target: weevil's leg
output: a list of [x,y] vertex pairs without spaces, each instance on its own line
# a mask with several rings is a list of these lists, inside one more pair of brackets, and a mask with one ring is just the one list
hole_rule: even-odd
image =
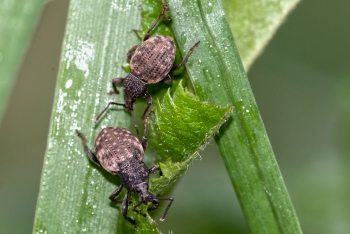
[[183,59],[181,63],[171,69],[173,71],[177,70],[186,62],[193,51],[194,51],[195,47],[197,47],[200,42],[201,41],[199,41],[195,43],[188,51],[186,55]]
[[118,197],[121,192],[123,188],[123,184],[121,184],[117,189],[110,194],[109,198],[112,202],[116,202],[119,203],[123,201],[124,200],[117,200],[116,197]]
[[131,110],[132,120],[137,133],[138,139],[140,139],[140,137],[138,125],[135,120],[134,115],[134,110]]
[[80,138],[85,150],[87,153],[90,160],[94,163],[99,166],[101,166],[94,153],[93,152],[93,151],[88,148],[86,138],[77,130],[75,130],[77,134],[78,137]]
[[124,78],[114,78],[113,80],[112,78],[112,83],[113,91],[111,91],[107,94],[111,95],[114,94],[119,94],[119,91],[117,89],[116,84],[122,84],[124,82]]
[[144,122],[144,135],[141,141],[141,143],[143,147],[144,150],[146,150],[148,142],[147,141],[147,137],[149,129],[149,119],[150,117],[154,112],[152,109],[148,114],[146,118],[143,122]]
[[169,74],[167,74],[167,78],[165,78],[158,83],[161,83],[166,84],[170,84],[171,83],[173,79],[172,78]]
[[149,169],[149,173],[152,174],[159,170],[159,175],[162,176],[163,175],[159,165],[155,165]]
[[135,52],[138,47],[139,46],[132,46],[134,47],[130,47],[132,48],[128,51],[127,56],[128,61],[130,62],[131,59]]
[[146,109],[145,109],[143,114],[141,118],[142,118],[143,121],[145,118],[145,116],[152,103],[152,98],[150,94],[146,92],[145,98],[146,100],[147,105]]
[[149,169],[149,173],[151,174],[155,173],[155,172],[160,170],[160,166],[159,165],[155,165]]
[[164,221],[165,218],[168,212],[170,207],[174,200],[174,198],[168,197],[170,198],[158,197],[157,196],[158,200],[169,200],[170,202],[167,207],[163,215],[160,219],[159,221],[161,222]]
[[97,117],[95,120],[95,124],[96,123],[98,122],[100,118],[109,107],[111,105],[119,105],[125,107],[125,105],[120,103],[113,102],[109,102],[108,104]]
[[145,41],[149,38],[151,30],[155,29],[154,28],[160,20],[164,17],[166,12],[167,12],[168,8],[166,4],[164,2],[163,4],[163,8],[162,12],[155,21],[150,27],[145,35],[143,39],[143,41]]
[[128,204],[129,198],[131,195],[131,191],[127,191],[127,192],[124,199],[122,203],[122,214],[126,220],[130,222],[133,226],[135,230],[136,228],[136,224],[135,220],[131,219],[132,218],[127,217],[128,208]]
[[[114,78],[113,80],[112,78],[112,83],[113,91],[111,91],[107,94],[111,94],[109,95],[116,93],[114,94],[119,94],[119,92],[116,87],[117,82],[118,83],[122,83],[124,82],[124,78]],[[119,105],[125,107],[125,104],[118,103],[114,102],[109,102],[108,104],[97,117],[95,120],[95,124],[96,123],[98,122],[100,118],[109,107],[111,105]]]
[[131,209],[135,212],[136,212],[141,215],[145,217],[146,217],[146,214],[137,209],[135,209],[143,203],[141,202],[140,202]]

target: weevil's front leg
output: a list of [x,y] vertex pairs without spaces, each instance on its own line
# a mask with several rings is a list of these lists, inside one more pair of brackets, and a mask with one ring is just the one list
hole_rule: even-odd
[[145,118],[146,114],[152,103],[152,98],[150,94],[146,92],[145,98],[147,105],[147,106],[144,111],[141,118],[143,121]]
[[144,135],[141,141],[141,143],[143,147],[144,150],[146,150],[148,143],[147,137],[149,128],[149,119],[150,117],[154,112],[152,109],[148,114],[146,118],[143,123],[144,123]]
[[109,199],[114,202],[118,202],[119,203],[123,201],[121,200],[117,200],[116,197],[118,197],[121,192],[123,188],[123,184],[121,184],[117,189],[110,194]]
[[95,123],[97,123],[102,115],[104,114],[111,104],[112,105],[117,105],[125,107],[125,104],[113,102],[109,102],[107,105],[101,112],[97,117],[95,120]]
[[160,200],[166,200],[170,201],[163,215],[160,219],[159,221],[162,222],[164,221],[167,214],[170,208],[170,207],[174,200],[174,198],[170,197],[167,198],[163,197],[157,197],[159,201]]
[[131,191],[127,191],[127,192],[124,199],[122,203],[122,214],[126,220],[132,224],[135,230],[136,230],[136,224],[135,220],[134,220],[129,217],[127,217],[128,207],[129,198],[131,195]]
[[112,81],[112,85],[113,91],[111,91],[107,94],[111,95],[114,94],[119,94],[119,91],[117,89],[116,84],[123,84],[124,80],[124,78],[113,78]]
[[136,208],[142,204],[142,202],[140,202],[131,209],[135,212],[136,212],[144,217],[146,217],[146,214]]

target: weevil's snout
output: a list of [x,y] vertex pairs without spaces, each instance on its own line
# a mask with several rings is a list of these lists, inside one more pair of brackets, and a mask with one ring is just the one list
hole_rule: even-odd
[[154,209],[156,209],[159,205],[159,201],[157,197],[148,191],[148,183],[147,185],[146,181],[135,186],[134,190],[139,194],[141,202],[145,205],[150,202],[151,203],[153,204]]
[[148,192],[149,193],[145,196],[142,196],[141,198],[141,202],[145,205],[149,203],[152,203],[153,207],[149,208],[151,210],[157,209],[159,205],[159,201],[157,197],[152,194]]

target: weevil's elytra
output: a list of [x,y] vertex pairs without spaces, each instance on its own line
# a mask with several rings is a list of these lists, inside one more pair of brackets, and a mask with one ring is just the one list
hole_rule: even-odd
[[141,215],[147,216],[136,208],[142,204],[153,203],[147,210],[155,210],[159,205],[159,200],[166,200],[170,201],[160,221],[163,221],[174,199],[170,197],[158,197],[148,191],[148,187],[149,175],[161,169],[158,164],[149,169],[147,167],[142,161],[147,144],[147,137],[149,126],[149,115],[154,112],[151,111],[148,115],[144,122],[145,128],[144,135],[140,143],[139,139],[126,129],[117,127],[108,127],[103,129],[98,136],[95,142],[95,153],[87,146],[87,142],[84,136],[80,132],[76,130],[77,135],[81,140],[90,160],[97,165],[103,167],[106,171],[119,176],[121,180],[121,184],[109,197],[110,200],[114,202],[118,202],[117,198],[124,186],[127,190],[126,195],[122,203],[122,213],[125,219],[131,223],[136,229],[136,221],[127,216],[129,200],[132,199],[131,193],[134,192],[139,193],[140,201],[137,205],[133,207],[133,210]]
[[126,161],[126,160],[134,157],[139,161],[143,160],[144,150],[137,137],[130,132],[126,129],[117,127],[107,127],[101,131],[97,138],[95,142],[95,150],[97,159],[103,168],[107,171],[113,174],[117,174],[119,170],[119,164]]
[[154,84],[160,82],[170,71],[174,63],[175,59],[175,54],[176,50],[173,38],[166,36],[158,36],[147,39],[149,40],[143,42],[137,49],[134,54],[130,62],[131,71],[134,75],[138,77],[143,81],[148,84]]
[[118,105],[122,106],[126,109],[132,111],[132,119],[138,135],[139,136],[138,126],[135,121],[134,116],[134,103],[138,98],[145,97],[147,105],[141,117],[143,121],[147,112],[152,103],[152,98],[147,91],[147,85],[161,82],[167,76],[170,71],[179,69],[187,60],[193,51],[198,45],[199,41],[190,48],[180,64],[174,67],[176,47],[173,38],[166,36],[157,36],[149,38],[151,31],[164,16],[168,9],[164,3],[163,6],[163,11],[148,30],[143,39],[143,43],[138,47],[133,55],[130,51],[136,50],[134,46],[128,53],[128,57],[132,55],[130,62],[131,73],[125,78],[114,78],[112,81],[113,88],[117,93],[116,84],[123,84],[124,88],[125,103],[109,102],[107,106],[102,111],[95,120],[96,123],[104,112],[108,109],[110,105]]

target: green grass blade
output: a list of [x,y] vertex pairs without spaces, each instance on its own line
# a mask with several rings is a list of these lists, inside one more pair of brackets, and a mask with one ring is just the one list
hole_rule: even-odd
[[187,65],[198,64],[188,70],[196,93],[200,98],[221,106],[232,104],[234,108],[227,125],[224,126],[216,140],[230,176],[248,223],[253,233],[302,233],[299,224],[277,164],[254,98],[245,73],[236,48],[220,1],[209,1],[205,0],[191,1],[177,1],[169,0],[168,2],[171,12],[173,29],[176,38],[182,52],[196,41],[202,40],[198,50],[189,60]]
[[283,0],[279,1],[271,0],[222,0],[223,7],[231,30],[235,38],[235,42],[244,66],[247,71],[272,37],[278,28],[284,21],[286,17],[294,8],[299,2],[299,0]]
[[17,72],[22,62],[22,58],[29,43],[36,24],[41,12],[42,7],[46,0],[18,0],[14,1],[2,1],[0,5],[0,14],[1,18],[0,29],[0,100],[0,122],[7,102],[7,100],[15,80]]
[[111,79],[115,77],[125,77],[126,73],[120,66],[126,62],[126,54],[131,47],[139,43],[138,38],[132,30],[140,28],[141,16],[140,1],[80,0],[75,0],[70,3],[68,19],[62,54],[49,135],[47,152],[45,157],[34,227],[34,233],[116,233],[119,213],[119,207],[109,202],[108,197],[111,192],[115,190],[120,181],[116,178],[101,169],[95,167],[89,162],[80,142],[75,133],[75,129],[79,129],[88,140],[88,145],[92,148],[97,135],[104,126],[117,126],[130,128],[130,114],[121,107],[110,108],[98,124],[94,124],[94,119],[106,105],[108,101],[124,102],[123,94],[112,96],[107,95],[108,90],[112,90]]

